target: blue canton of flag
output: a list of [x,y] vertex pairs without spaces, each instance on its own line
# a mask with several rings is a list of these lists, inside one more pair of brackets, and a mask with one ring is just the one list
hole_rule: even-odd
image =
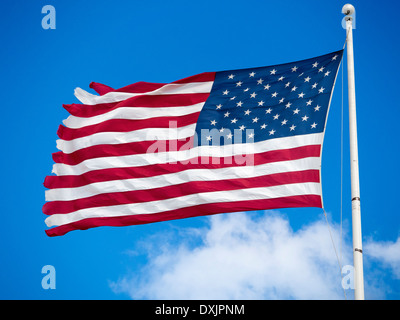
[[305,60],[273,66],[263,67],[217,72],[211,92],[199,116],[196,127],[197,141],[198,145],[222,145],[226,144],[263,141],[269,139],[316,133],[324,131],[330,100],[343,52],[343,49],[329,54]]

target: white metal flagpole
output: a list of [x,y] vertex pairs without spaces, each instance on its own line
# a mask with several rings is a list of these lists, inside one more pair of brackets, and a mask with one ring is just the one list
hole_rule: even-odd
[[353,28],[353,15],[355,11],[354,7],[350,4],[345,4],[342,9],[342,13],[346,15],[345,19],[346,21],[347,60],[348,78],[349,121],[350,149],[351,173],[351,186],[352,208],[352,221],[353,243],[354,271],[354,292],[356,300],[364,300],[363,258],[362,253],[361,213],[360,208],[359,166],[358,161],[357,125],[356,120],[355,78],[354,73],[354,63],[353,40],[352,30]]

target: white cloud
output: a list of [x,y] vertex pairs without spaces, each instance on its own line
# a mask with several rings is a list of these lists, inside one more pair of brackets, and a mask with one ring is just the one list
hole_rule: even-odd
[[386,241],[388,242],[379,241],[381,242],[376,242],[371,239],[368,240],[364,246],[364,250],[370,258],[377,260],[386,267],[390,268],[394,276],[398,279],[400,279],[400,235],[396,242]]
[[[125,275],[117,281],[110,284],[115,293],[127,293],[132,299],[344,299],[340,278],[340,271],[324,217],[296,231],[292,230],[288,221],[279,213],[270,211],[262,216],[250,214],[237,213],[213,216],[209,217],[209,226],[205,228],[184,230],[184,236],[178,231],[159,237],[150,237],[146,243],[147,264],[137,272]],[[331,225],[335,243],[339,243],[337,226]],[[351,254],[352,250],[345,245],[343,251]],[[343,261],[351,261],[352,257],[345,256]]]

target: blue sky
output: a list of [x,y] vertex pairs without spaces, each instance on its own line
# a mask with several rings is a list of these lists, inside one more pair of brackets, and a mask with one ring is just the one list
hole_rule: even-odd
[[[271,65],[309,58],[342,49],[346,32],[341,26],[341,7],[346,2],[281,0],[277,1],[177,1],[137,0],[95,1],[11,1],[7,0],[0,3],[1,50],[0,55],[3,119],[1,128],[3,181],[1,189],[3,204],[0,237],[0,299],[132,299],[180,298],[265,299],[344,299],[339,270],[327,227],[320,209],[282,209],[278,211],[227,214],[121,228],[105,227],[73,232],[62,237],[47,238],[41,208],[44,203],[43,177],[50,174],[53,162],[50,154],[56,151],[57,127],[68,116],[61,104],[77,102],[72,92],[77,86],[87,90],[91,80],[117,88],[139,81],[168,82],[203,72]],[[400,218],[396,204],[399,177],[398,160],[398,124],[399,114],[397,76],[400,70],[397,60],[400,51],[398,14],[399,4],[386,0],[380,1],[381,12],[376,11],[376,1],[352,1],[356,9],[356,26],[354,38],[363,238],[366,299],[400,299]],[[344,86],[343,239],[340,247],[341,135],[342,75],[339,71],[328,120],[322,159],[322,177],[324,202],[330,221],[335,243],[343,258],[343,265],[352,265],[350,184],[346,76],[345,68]],[[53,5],[56,10],[56,30],[46,30],[41,26],[43,5]],[[41,269],[46,265],[53,265],[56,271],[56,289],[43,290]],[[346,290],[346,298],[352,298],[353,290]]]

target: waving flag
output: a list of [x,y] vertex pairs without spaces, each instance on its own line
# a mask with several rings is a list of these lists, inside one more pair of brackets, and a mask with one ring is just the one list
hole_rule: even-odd
[[206,72],[167,84],[140,82],[116,90],[94,82],[90,86],[100,95],[94,95],[77,88],[75,94],[83,104],[64,105],[70,115],[59,128],[57,146],[60,151],[53,154],[54,164],[52,176],[47,176],[43,185],[48,188],[43,212],[49,216],[46,220],[48,236],[58,236],[73,230],[102,226],[125,226],[227,212],[258,210],[288,207],[322,207],[322,194],[320,182],[321,152],[327,115],[338,69],[342,56],[341,50],[323,56],[281,65],[217,72]]

